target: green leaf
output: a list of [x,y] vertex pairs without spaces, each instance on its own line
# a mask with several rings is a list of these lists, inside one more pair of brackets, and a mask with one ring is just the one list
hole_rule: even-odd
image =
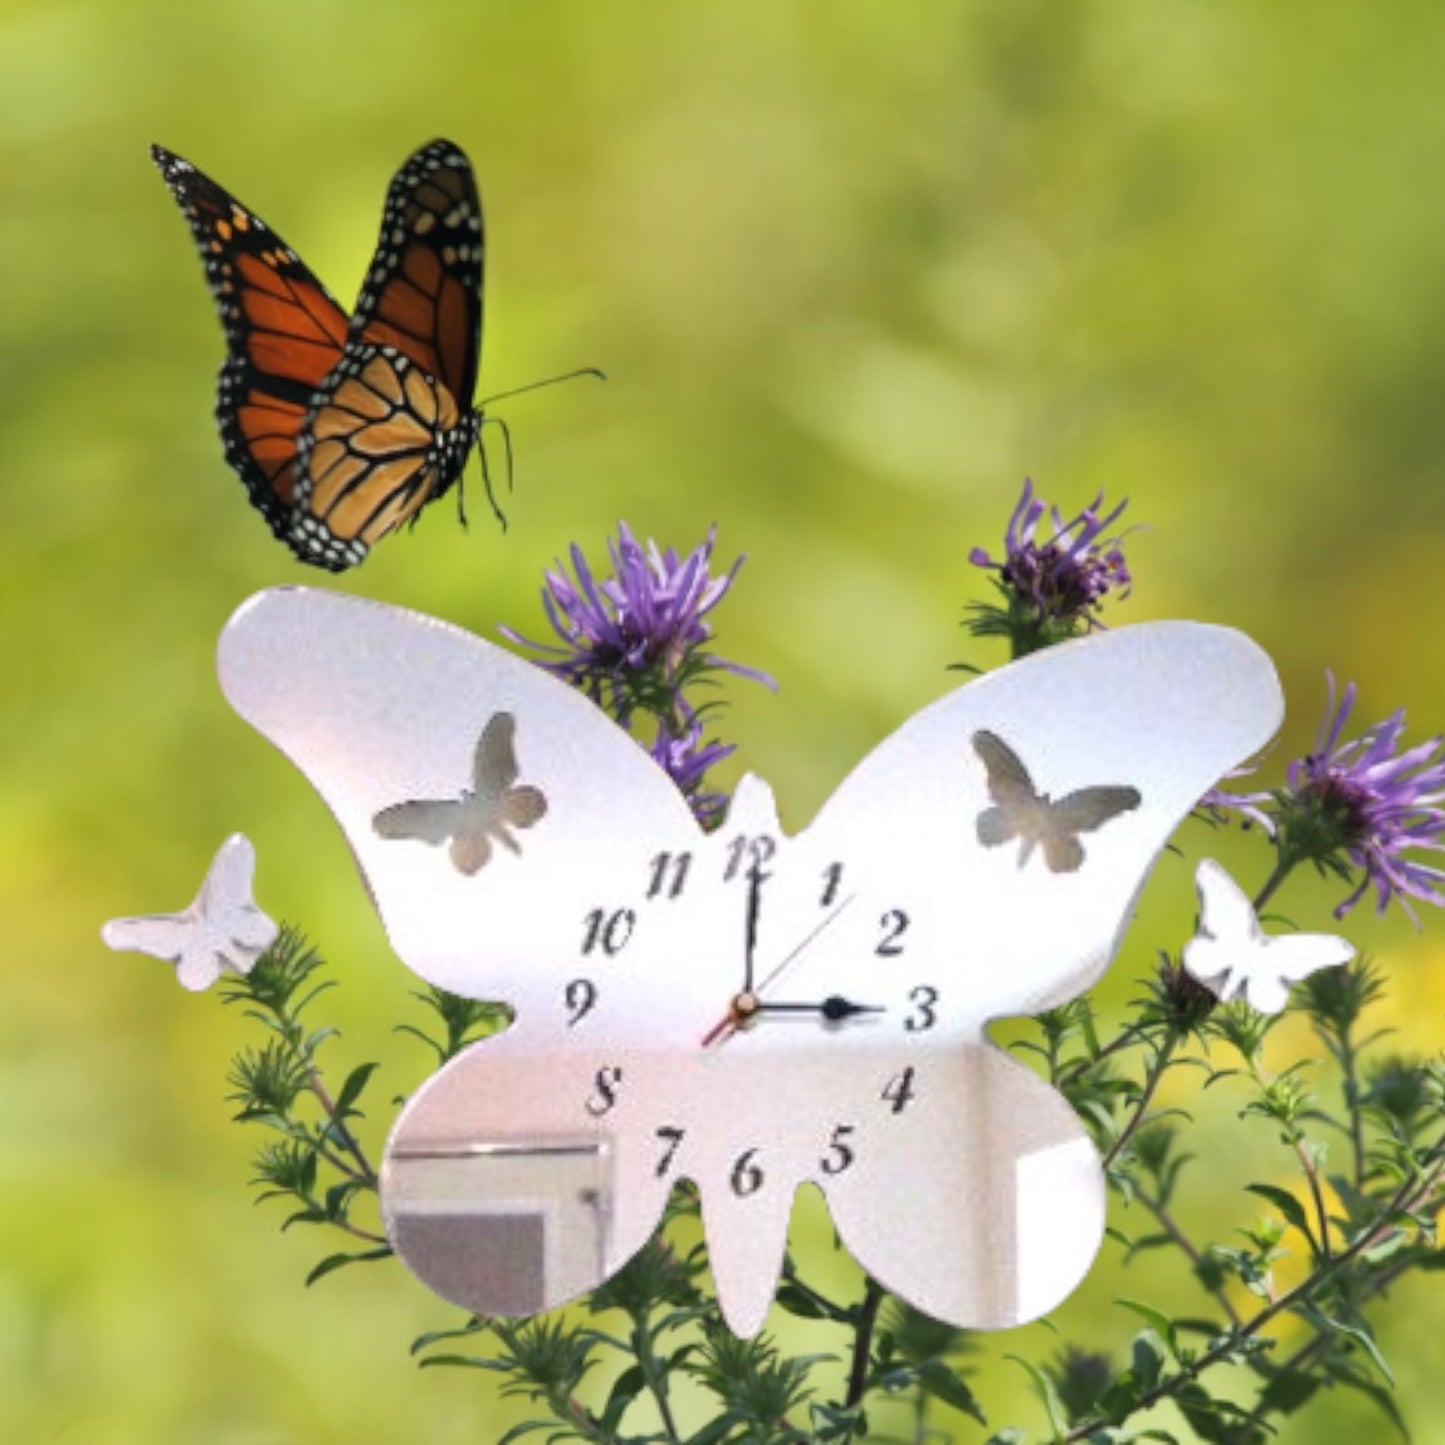
[[972,1392],[964,1382],[944,1361],[934,1359],[923,1362],[917,1369],[917,1378],[924,1391],[954,1408],[973,1417],[981,1424],[987,1425],[986,1416]]
[[335,1117],[339,1119],[349,1116],[352,1112],[352,1106],[366,1086],[372,1074],[378,1066],[375,1062],[360,1064],[349,1074],[335,1100]]
[[1152,1305],[1127,1297],[1116,1297],[1114,1303],[1134,1313],[1150,1325],[1167,1347],[1169,1353],[1177,1359],[1178,1355],[1177,1339],[1174,1321],[1167,1315]]
[[1274,1186],[1256,1183],[1246,1186],[1248,1191],[1266,1199],[1276,1206],[1289,1222],[1305,1236],[1314,1250],[1318,1248],[1303,1205],[1290,1193]]
[[1299,1312],[1323,1332],[1347,1338],[1362,1348],[1392,1387],[1396,1384],[1393,1374],[1378,1346],[1366,1327],[1362,1325],[1357,1326],[1333,1318],[1317,1307],[1312,1305],[1302,1307]]
[[353,1253],[340,1253],[329,1256],[316,1265],[306,1277],[305,1283],[308,1287],[334,1271],[351,1264],[378,1260],[391,1257],[393,1252],[389,1246],[383,1246],[372,1250]]
[[1006,1358],[1016,1363],[1030,1375],[1039,1391],[1047,1413],[1054,1440],[1059,1442],[1067,1432],[1067,1416],[1053,1383],[1050,1379],[1038,1366],[1018,1355],[1006,1354]]
[[1166,1346],[1160,1335],[1154,1329],[1146,1329],[1138,1334],[1132,1343],[1131,1354],[1132,1371],[1143,1391],[1147,1392],[1155,1388],[1162,1377],[1171,1351]]
[[640,1364],[624,1371],[613,1384],[605,1407],[598,1421],[600,1428],[609,1436],[615,1434],[628,1408],[647,1386],[645,1373]]
[[1411,1438],[1410,1433],[1391,1394],[1376,1382],[1348,1368],[1330,1369],[1330,1377],[1333,1382],[1358,1391],[1373,1401],[1395,1426],[1402,1438],[1408,1442]]

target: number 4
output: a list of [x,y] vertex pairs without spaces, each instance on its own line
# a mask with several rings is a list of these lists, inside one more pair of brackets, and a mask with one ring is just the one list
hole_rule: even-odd
[[901,1113],[915,1096],[914,1082],[915,1068],[910,1066],[889,1081],[880,1095],[881,1099],[892,1105],[892,1113],[896,1115]]

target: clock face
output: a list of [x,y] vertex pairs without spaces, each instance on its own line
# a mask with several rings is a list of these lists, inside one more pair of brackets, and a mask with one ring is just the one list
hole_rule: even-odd
[[755,1333],[773,1300],[795,1189],[808,1182],[822,1189],[843,1240],[870,1274],[929,1314],[975,1329],[1018,1324],[1054,1306],[1087,1270],[1102,1234],[1105,1201],[1098,1160],[1078,1120],[1057,1093],[985,1039],[988,1020],[1061,1004],[1094,983],[1112,957],[1148,868],[1201,793],[1270,737],[1282,710],[1269,660],[1238,633],[1186,623],[1149,624],[1065,644],[969,684],[915,715],[864,759],[803,832],[785,835],[768,785],[745,777],[720,828],[704,834],[666,774],[583,696],[503,651],[421,615],[332,593],[286,588],[251,599],[222,636],[221,681],[234,706],[310,776],[344,828],[399,956],[421,976],[454,992],[510,1003],[514,1025],[458,1056],[411,1097],[389,1138],[382,1174],[382,1210],[397,1253],[437,1292],[479,1313],[535,1313],[596,1286],[647,1241],[680,1179],[697,1184],[720,1307],[738,1334]]

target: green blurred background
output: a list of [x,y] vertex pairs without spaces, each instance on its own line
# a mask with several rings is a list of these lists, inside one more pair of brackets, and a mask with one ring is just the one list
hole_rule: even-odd
[[[414,981],[388,951],[340,836],[305,783],[224,707],[212,675],[215,633],[244,595],[276,581],[323,582],[275,544],[222,460],[210,416],[222,341],[185,226],[145,154],[155,140],[193,159],[262,213],[345,301],[370,258],[386,180],[413,146],[442,133],[471,152],[491,233],[483,394],[587,363],[610,375],[505,404],[518,452],[510,532],[499,535],[474,491],[469,534],[444,503],[342,584],[492,633],[500,620],[536,632],[540,570],[577,538],[595,554],[617,519],[685,548],[718,521],[720,557],[750,556],[719,621],[720,649],[776,675],[780,697],[740,683],[726,728],[800,827],[866,747],[955,681],[972,544],[995,546],[1024,474],[1072,512],[1099,489],[1130,497],[1136,594],[1114,617],[1190,616],[1242,626],[1272,651],[1287,684],[1290,752],[1312,734],[1327,665],[1361,682],[1363,718],[1408,705],[1418,738],[1445,719],[1439,580],[1445,555],[1445,215],[1437,170],[1445,145],[1445,20],[1437,5],[1013,3],[449,4],[0,2],[0,687],[0,918],[0,1439],[120,1442],[488,1441],[515,1415],[486,1376],[415,1369],[406,1344],[455,1317],[395,1267],[349,1270],[306,1292],[300,1280],[329,1243],[252,1206],[246,1184],[252,1139],[229,1123],[224,1072],[246,1029],[212,997],[185,997],[160,964],[100,947],[104,917],[184,905],[223,835],[243,828],[258,844],[258,894],[271,913],[303,922],[339,967],[337,1066],[383,1057],[371,1137],[426,1064],[392,1029]],[[1437,1049],[1445,1039],[1445,967],[1435,915],[1423,935],[1360,913],[1349,930],[1388,964],[1401,1043]],[[1439,1285],[1399,1287],[1380,1323],[1418,1441],[1445,1441]],[[1224,1099],[1193,1145],[1216,1160],[1183,1215],[1203,1236],[1254,1213],[1239,1185],[1281,1168],[1267,1129],[1241,1134]],[[1185,1272],[1158,1259],[1124,1277],[1107,1245],[1100,1268],[1057,1318],[1071,1337],[1122,1347],[1137,1323],[1110,1302],[1120,1291],[1196,1309]],[[1119,1007],[1158,942],[1178,942],[1191,916],[1187,867],[1164,863],[1102,1000]],[[1042,1418],[1005,1350],[1050,1356],[1058,1341],[1037,1326],[998,1337],[977,1387],[997,1424]],[[1385,1438],[1386,1426],[1356,1400],[1330,1397],[1283,1433],[1290,1443]],[[814,1208],[799,1216],[802,1262],[844,1292],[856,1287]],[[1336,892],[1303,885],[1282,901],[1317,927]],[[1248,881],[1264,857],[1225,852]],[[775,1317],[791,1348],[820,1345]]]

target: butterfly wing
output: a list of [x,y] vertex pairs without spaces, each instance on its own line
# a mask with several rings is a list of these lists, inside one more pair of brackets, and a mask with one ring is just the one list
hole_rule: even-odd
[[294,510],[289,541],[300,556],[336,572],[359,563],[378,540],[416,517],[424,506],[441,494],[457,475],[476,436],[476,417],[461,417],[448,390],[393,348],[352,342],[335,369],[320,385],[298,435]]
[[189,223],[223,327],[229,354],[220,374],[216,414],[227,460],[243,481],[252,504],[262,513],[276,536],[289,542],[295,494],[298,438],[315,390],[340,361],[348,330],[346,315],[300,259],[257,215],[187,161],[161,147],[152,146],[152,157]]
[[142,952],[163,961],[177,966],[182,960],[193,926],[184,914],[159,914],[116,918],[107,921],[101,928],[101,939],[111,950]]
[[473,760],[473,789],[478,796],[498,800],[516,783],[520,772],[515,753],[516,720],[510,713],[499,712],[488,720],[479,737]]
[[461,413],[471,409],[478,368],[483,299],[484,223],[475,177],[467,156],[457,145],[440,138],[419,149],[402,166],[389,187],[378,245],[351,322],[351,340],[394,348],[446,387]]
[[1245,978],[1262,963],[1266,942],[1250,899],[1222,866],[1212,859],[1202,859],[1196,870],[1196,885],[1199,901],[1199,924],[1196,934],[1181,950],[1181,962],[1188,973],[1223,1000],[1237,995]]
[[409,840],[438,845],[450,839],[464,824],[465,805],[457,800],[409,800],[378,810],[372,821],[374,830],[380,838],[395,840]]
[[472,170],[464,152],[448,141],[435,141],[413,154],[394,177],[385,204],[379,242],[351,322],[344,354],[318,387],[300,432],[293,545],[311,560],[337,571],[360,561],[377,540],[417,517],[422,508],[445,493],[459,476],[476,437],[479,419],[470,411],[477,373],[482,305],[482,213]]
[[1296,933],[1269,937],[1257,965],[1243,983],[1243,990],[1251,1005],[1261,1012],[1278,1013],[1287,1005],[1291,985],[1318,970],[1347,963],[1355,956],[1356,949],[1345,939],[1331,935]]
[[985,768],[988,794],[995,806],[980,810],[977,819],[978,841],[986,847],[1000,846],[1019,834],[1025,814],[1038,806],[1039,800],[1027,771],[1015,752],[998,735],[981,728],[972,738],[973,747]]
[[[299,588],[264,592],[243,605],[222,634],[219,659],[221,685],[236,711],[293,759],[317,788],[343,827],[398,955],[424,979],[467,997],[504,998],[518,1010],[517,1028],[566,1034],[562,1002],[567,985],[584,971],[595,978],[608,961],[591,916],[641,908],[652,856],[658,849],[697,847],[702,834],[682,795],[642,748],[587,699],[529,663],[456,628],[380,603]],[[472,876],[458,870],[446,852],[407,846],[399,829],[442,832],[440,814],[416,812],[417,800],[458,798],[476,781],[478,738],[500,713],[512,716],[513,754],[523,760],[527,785],[545,795],[546,809],[516,854],[499,851]],[[676,988],[678,943],[667,938],[685,910],[653,911],[605,980],[609,1000],[624,993],[636,1006],[596,1013],[597,1030],[647,1036],[690,985]],[[452,806],[488,809],[487,818],[446,814],[450,835],[490,832],[497,804],[479,797]],[[490,778],[508,773],[500,744],[482,743],[483,771]]]
[[[844,1242],[872,1275],[930,1313],[964,1327],[1015,1325],[1052,1307],[1087,1270],[1102,1234],[1104,1205],[1101,1171],[1085,1131],[1061,1099],[986,1041],[986,1020],[1058,1005],[1095,982],[1115,952],[1142,884],[1173,830],[1217,777],[1268,740],[1283,713],[1278,681],[1265,654],[1236,632],[1184,623],[1159,623],[1108,632],[1049,649],[970,684],[922,711],[865,758],[792,845],[816,869],[842,859],[842,886],[863,891],[854,913],[909,921],[893,948],[819,949],[816,976],[805,955],[788,984],[802,998],[831,993],[890,1004],[889,1017],[915,1012],[919,998],[938,1015],[928,1056],[881,1036],[868,1061],[877,1079],[847,1113],[855,1161],[842,1173],[816,1172]],[[1132,789],[1139,803],[1096,827],[1079,867],[1067,871],[1023,867],[979,836],[979,813],[1022,794],[1025,778],[1042,793],[1061,798],[1090,787]],[[880,1102],[883,1081],[914,1066],[913,1100],[899,1112]],[[897,1189],[899,1159],[909,1168],[909,1227],[898,1228]],[[981,733],[1006,739],[1017,769],[988,744],[968,746]]]

